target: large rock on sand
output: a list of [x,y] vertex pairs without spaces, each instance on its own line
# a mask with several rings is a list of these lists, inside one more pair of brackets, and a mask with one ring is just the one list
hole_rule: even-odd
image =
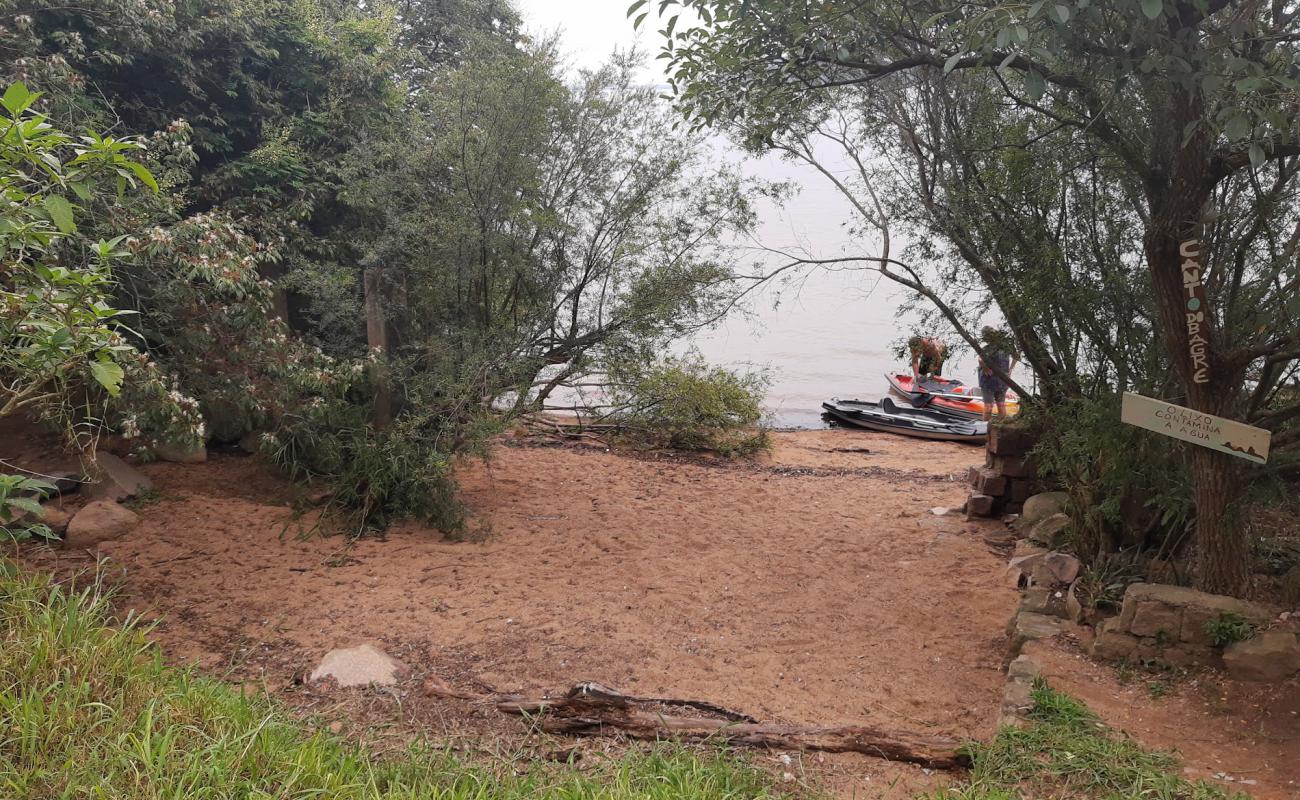
[[312,682],[328,677],[334,678],[340,687],[366,686],[372,684],[384,686],[394,685],[405,668],[402,663],[369,644],[363,644],[355,647],[335,649],[326,654],[310,676]]
[[93,547],[105,541],[115,539],[130,531],[138,524],[139,518],[135,513],[113,502],[105,501],[97,501],[88,504],[75,514],[67,525],[67,531],[64,544],[70,547]]
[[1065,513],[1069,495],[1065,491],[1043,492],[1026,499],[1021,514],[1016,525],[1020,530],[1026,530],[1039,522],[1057,514]]

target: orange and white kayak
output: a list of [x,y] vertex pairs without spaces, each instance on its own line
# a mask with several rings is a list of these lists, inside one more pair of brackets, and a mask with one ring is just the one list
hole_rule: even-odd
[[[985,406],[978,387],[968,386],[959,381],[938,377],[925,379],[918,387],[909,373],[892,373],[885,376],[889,382],[891,392],[918,405],[965,419],[978,419],[983,417]],[[1007,416],[1017,415],[1020,409],[1018,398],[1013,392],[1008,391],[1005,405]]]

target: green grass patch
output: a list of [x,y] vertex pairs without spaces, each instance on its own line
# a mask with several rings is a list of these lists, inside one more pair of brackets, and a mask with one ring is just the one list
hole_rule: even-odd
[[268,698],[247,696],[223,683],[165,665],[138,621],[111,622],[108,602],[99,584],[72,591],[41,578],[20,575],[0,560],[0,796],[9,800],[68,798],[139,800],[169,799],[364,800],[390,799],[451,800],[682,798],[732,800],[785,796],[766,773],[728,752],[663,746],[631,749],[626,755],[583,770],[542,762],[468,764],[433,746],[418,743],[399,755],[380,757],[329,734],[310,732]]
[[1099,800],[1219,800],[1247,798],[1242,794],[1231,795],[1204,781],[1190,782],[1182,777],[1178,761],[1170,754],[1145,750],[1130,738],[1109,730],[1079,701],[1053,690],[1040,680],[1034,686],[1031,724],[1024,729],[1004,728],[990,745],[972,745],[974,765],[968,780],[959,786],[927,796],[931,800],[1025,800],[1047,798],[1095,798]]

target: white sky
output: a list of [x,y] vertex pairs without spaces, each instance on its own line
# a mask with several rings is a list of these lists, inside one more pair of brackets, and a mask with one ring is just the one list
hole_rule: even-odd
[[[573,67],[586,68],[598,66],[616,49],[629,49],[635,45],[652,56],[658,52],[662,40],[658,34],[653,12],[639,31],[634,31],[632,21],[625,16],[630,0],[515,0],[515,5],[522,13],[527,31],[537,36],[559,31],[562,35],[562,51],[568,56]],[[659,81],[659,62],[647,63],[647,76]]]

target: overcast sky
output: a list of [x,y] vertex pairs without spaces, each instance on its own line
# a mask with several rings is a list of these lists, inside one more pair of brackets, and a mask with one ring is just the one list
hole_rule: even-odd
[[[523,15],[528,32],[539,35],[560,31],[562,35],[562,51],[568,56],[572,67],[585,68],[597,66],[616,48],[627,49],[636,46],[652,55],[658,52],[661,41],[650,18],[640,31],[634,31],[632,21],[625,16],[630,0],[516,0],[516,5]],[[658,62],[647,65],[647,77],[659,81]]]

